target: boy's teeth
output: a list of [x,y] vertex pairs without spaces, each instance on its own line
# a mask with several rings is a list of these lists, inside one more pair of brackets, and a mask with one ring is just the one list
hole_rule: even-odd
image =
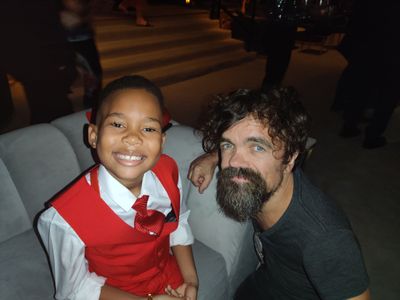
[[128,155],[119,154],[118,157],[125,160],[136,161],[141,160],[142,158],[142,156],[138,156]]

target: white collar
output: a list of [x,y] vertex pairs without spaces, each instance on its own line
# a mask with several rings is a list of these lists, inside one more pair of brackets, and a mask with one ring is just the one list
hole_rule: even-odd
[[[98,175],[98,179],[100,190],[100,194],[104,193],[124,210],[129,211],[137,199],[135,195],[127,188],[114,177],[110,174],[108,170],[102,165],[100,165]],[[155,175],[152,171],[147,171],[143,176],[141,187],[141,192],[138,198],[144,195],[147,195],[155,197],[159,197],[159,191],[158,187],[161,185]]]

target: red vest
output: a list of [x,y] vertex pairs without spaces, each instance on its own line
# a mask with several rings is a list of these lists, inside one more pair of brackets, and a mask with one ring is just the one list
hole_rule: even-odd
[[[171,201],[177,220],[176,222],[166,222],[159,237],[141,233],[127,224],[114,213],[100,197],[93,187],[88,184],[84,176],[81,178],[64,193],[52,202],[53,206],[75,231],[85,244],[85,256],[89,264],[89,271],[107,278],[106,283],[109,285],[131,293],[138,296],[145,296],[149,293],[158,294],[164,294],[165,287],[170,284],[174,289],[184,282],[174,256],[170,255],[169,235],[177,228],[180,208],[180,193],[177,187],[178,177],[178,170],[175,161],[166,155],[162,155],[159,161],[152,170],[165,188]],[[91,172],[98,171],[96,167]]]

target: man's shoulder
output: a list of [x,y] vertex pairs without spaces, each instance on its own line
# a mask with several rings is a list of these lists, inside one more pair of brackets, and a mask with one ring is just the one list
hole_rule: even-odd
[[298,184],[295,195],[297,199],[295,200],[298,204],[298,209],[302,210],[305,213],[303,215],[309,225],[315,231],[327,232],[333,229],[335,230],[350,229],[350,225],[345,214],[335,201],[327,195],[320,189],[317,187],[300,171],[297,175],[296,184]]

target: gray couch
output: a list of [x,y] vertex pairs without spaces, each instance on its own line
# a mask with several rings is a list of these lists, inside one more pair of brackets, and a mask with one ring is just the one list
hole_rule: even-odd
[[[66,185],[94,163],[90,151],[84,142],[84,127],[87,122],[83,111],[56,120],[49,124],[39,124],[0,135],[0,299],[16,300],[21,299],[53,299],[54,287],[46,255],[37,237],[34,224],[39,212],[44,208],[44,204]],[[250,224],[239,224],[224,217],[219,211],[215,202],[215,179],[209,189],[202,195],[185,179],[191,161],[202,152],[200,141],[191,128],[176,124],[167,131],[165,152],[174,158],[178,163],[183,180],[184,196],[191,211],[190,222],[196,240],[193,249],[200,280],[199,300],[209,300],[230,299],[237,286],[256,266],[256,258],[253,250],[251,228]]]

